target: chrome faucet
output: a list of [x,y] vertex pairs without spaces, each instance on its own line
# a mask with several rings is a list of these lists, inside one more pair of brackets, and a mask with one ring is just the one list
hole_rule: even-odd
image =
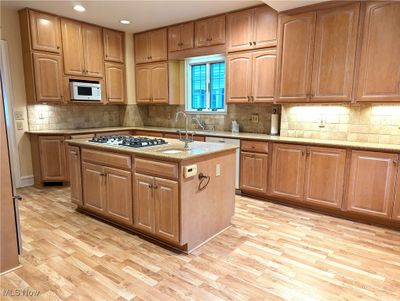
[[196,122],[201,129],[204,130],[205,130],[205,127],[206,125],[204,121],[199,119],[199,117],[194,116],[193,118],[192,116],[192,121],[196,121]]
[[183,111],[179,111],[178,113],[177,111],[175,118],[175,122],[177,122],[181,114],[184,116],[185,120],[185,136],[183,139],[181,136],[181,131],[179,131],[179,140],[185,143],[184,148],[185,150],[189,150],[191,149],[189,145],[189,143],[193,142],[193,133],[192,131],[192,136],[190,139],[189,136],[188,130],[189,122],[188,115],[184,112]]

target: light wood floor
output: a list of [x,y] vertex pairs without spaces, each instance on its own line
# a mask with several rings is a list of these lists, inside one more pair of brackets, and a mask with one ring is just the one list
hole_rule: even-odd
[[[51,188],[42,189],[26,188],[19,191],[24,199],[20,204],[24,253],[21,258],[22,268],[1,277],[1,289],[32,289],[41,291],[40,298],[30,298],[32,300],[205,300],[400,300],[400,232],[357,223],[247,198],[237,197],[236,213],[232,227],[190,255],[177,254],[116,228],[74,211],[74,206],[69,203],[69,188]],[[0,298],[4,300],[28,300],[23,298]]]

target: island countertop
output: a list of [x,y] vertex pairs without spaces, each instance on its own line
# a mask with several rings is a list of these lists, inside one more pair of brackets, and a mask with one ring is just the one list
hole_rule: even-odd
[[179,161],[191,159],[209,155],[237,149],[238,146],[227,144],[204,142],[193,142],[189,144],[191,148],[190,150],[184,150],[184,143],[175,139],[163,139],[169,143],[162,145],[145,147],[135,148],[127,146],[117,145],[113,145],[91,142],[87,139],[79,139],[65,140],[68,144],[77,146],[95,148],[101,150],[128,153],[140,156],[152,157],[158,159],[164,159],[176,161]]

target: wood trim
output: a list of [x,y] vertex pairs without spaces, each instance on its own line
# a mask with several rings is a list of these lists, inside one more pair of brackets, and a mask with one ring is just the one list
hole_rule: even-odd
[[82,151],[82,162],[88,162],[108,166],[124,169],[130,170],[132,166],[131,160],[131,156],[113,152],[98,151],[96,150],[83,148]]

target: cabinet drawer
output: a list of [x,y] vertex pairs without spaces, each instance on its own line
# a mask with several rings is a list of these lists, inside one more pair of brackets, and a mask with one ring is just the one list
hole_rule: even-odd
[[83,139],[87,138],[90,139],[94,137],[94,134],[74,134],[76,135],[72,135],[71,134],[70,139]]
[[178,178],[178,163],[163,162],[151,160],[147,159],[135,158],[135,166],[136,172],[140,171],[143,172],[153,174],[157,176],[166,177],[176,179]]
[[256,152],[263,153],[268,153],[268,142],[252,141],[242,140],[241,143],[241,150],[244,151]]
[[129,155],[110,153],[95,150],[87,149],[83,149],[82,152],[82,158],[84,162],[88,162],[95,163],[102,165],[110,166],[125,169],[131,169],[132,164],[131,163],[131,158]]

